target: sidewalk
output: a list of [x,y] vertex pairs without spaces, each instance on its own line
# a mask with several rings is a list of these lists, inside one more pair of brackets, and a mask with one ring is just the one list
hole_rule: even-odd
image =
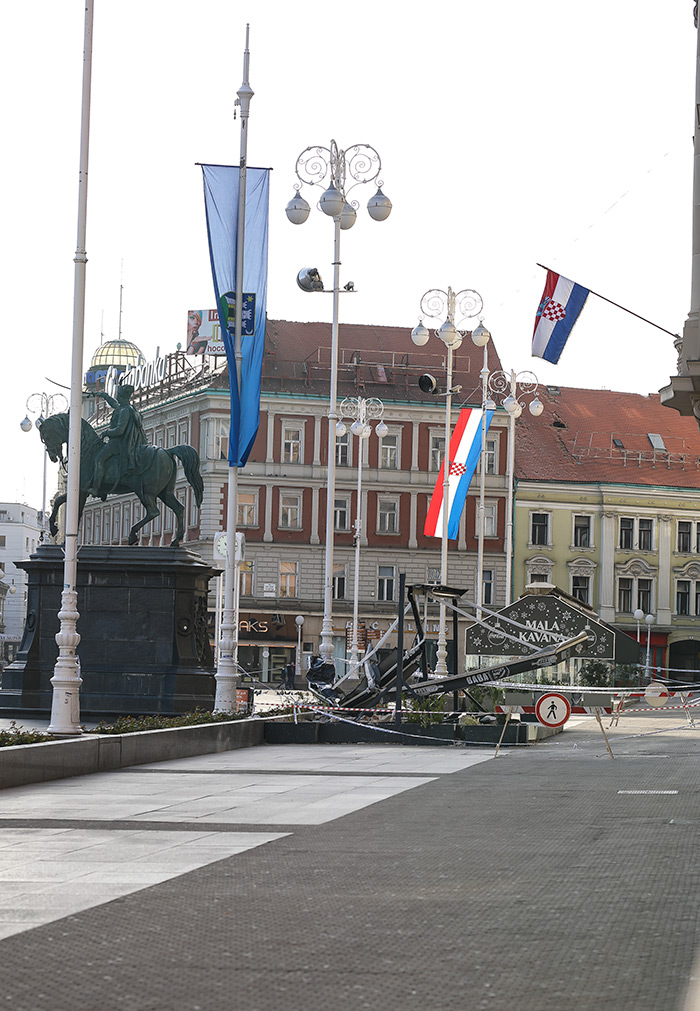
[[693,963],[699,947],[697,838],[700,825],[700,730],[687,727],[682,712],[623,717],[609,733],[615,760],[610,759],[594,719],[571,720],[563,734],[535,746],[502,750],[495,760],[493,748],[366,746],[265,746],[2,791],[0,795],[0,1005],[28,1011],[116,1008],[143,1011],[307,1011],[343,1009],[556,1009],[560,1011],[685,1011]]

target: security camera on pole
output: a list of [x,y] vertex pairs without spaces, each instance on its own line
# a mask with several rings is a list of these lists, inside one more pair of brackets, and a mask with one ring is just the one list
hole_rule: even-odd
[[[443,491],[441,561],[441,582],[443,586],[447,585],[448,552],[450,449],[452,394],[458,391],[452,386],[453,354],[461,345],[466,332],[455,325],[455,317],[461,326],[468,319],[479,315],[484,303],[479,293],[469,288],[455,293],[449,286],[447,292],[437,289],[430,290],[423,295],[420,305],[422,315],[444,320],[435,333],[447,347],[447,360],[443,481]],[[483,418],[482,445],[485,449],[486,419],[486,401],[485,384],[488,380],[487,349],[491,334],[481,323],[469,334],[476,347],[484,347],[484,369],[482,373],[482,398]],[[435,675],[447,675],[447,637],[445,603],[441,599]],[[480,606],[483,563],[484,499],[485,453],[482,451],[481,491],[479,517],[479,551],[477,600]],[[431,333],[421,320],[411,333],[413,343],[418,346],[425,346]],[[423,376],[420,381],[422,390],[433,393],[437,392],[437,384],[432,376]]]
[[[368,213],[375,221],[384,221],[389,215],[393,205],[381,190],[382,182],[378,177],[381,170],[381,160],[376,150],[368,144],[357,144],[342,151],[332,139],[329,148],[318,146],[308,147],[298,157],[295,169],[299,182],[294,186],[296,193],[286,206],[287,217],[293,224],[304,224],[310,212],[310,204],[300,195],[301,185],[317,186],[323,191],[317,206],[334,221],[333,289],[330,394],[328,421],[328,472],[326,509],[324,599],[324,611],[319,652],[325,663],[333,663],[332,589],[333,585],[333,542],[336,464],[336,425],[338,421],[337,396],[338,372],[338,328],[340,281],[340,231],[349,229],[355,224],[359,202],[348,199],[348,195],[355,186],[377,180],[377,191],[367,204]],[[317,268],[304,268],[296,279],[303,290],[311,292],[324,291],[323,284]],[[354,285],[349,283],[341,290],[354,291]]]

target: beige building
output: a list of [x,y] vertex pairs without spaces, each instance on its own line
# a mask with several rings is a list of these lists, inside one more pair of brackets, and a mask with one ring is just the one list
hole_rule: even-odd
[[644,645],[648,638],[651,665],[700,672],[700,434],[694,418],[686,418],[660,406],[659,396],[549,387],[539,395],[546,408],[537,420],[523,414],[516,424],[516,481],[514,539],[514,591],[521,594],[528,583],[549,582],[593,607],[602,620],[625,627],[633,636],[637,634],[635,611],[644,612],[639,635]]

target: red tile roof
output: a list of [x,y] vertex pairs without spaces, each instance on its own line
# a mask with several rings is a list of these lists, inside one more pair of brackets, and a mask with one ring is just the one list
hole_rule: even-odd
[[[417,377],[426,372],[434,374],[440,385],[444,387],[446,350],[437,337],[432,334],[424,348],[413,345],[410,328],[349,324],[340,323],[339,330],[338,396],[360,395],[380,397],[384,400],[432,399],[418,390]],[[297,322],[282,320],[267,320],[262,389],[267,392],[285,392],[328,397],[330,375],[331,324],[323,322]],[[463,385],[462,398],[480,387],[479,375],[483,362],[483,350],[474,346],[468,336],[453,356],[454,383]],[[492,340],[488,346],[489,368],[493,370],[502,368]]]
[[[545,408],[539,418],[532,417],[526,407],[516,424],[516,478],[521,479],[588,483],[596,482],[700,488],[700,432],[696,420],[661,405],[658,394],[643,395],[613,391],[550,387],[539,392]],[[661,436],[665,450],[655,450],[649,438],[650,433]]]

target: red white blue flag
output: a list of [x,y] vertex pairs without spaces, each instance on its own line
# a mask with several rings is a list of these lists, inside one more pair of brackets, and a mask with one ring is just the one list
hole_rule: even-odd
[[[448,539],[455,539],[458,535],[459,524],[466,500],[468,489],[479,459],[482,447],[482,411],[478,409],[462,409],[450,441],[449,453],[448,518]],[[425,535],[442,538],[443,534],[444,460],[434,490],[428,509],[424,530]],[[493,415],[493,410],[486,410],[486,430],[487,432]]]
[[546,282],[542,298],[537,312],[532,343],[532,355],[546,360],[552,363],[557,363],[572,329],[582,311],[590,290],[548,269]]

